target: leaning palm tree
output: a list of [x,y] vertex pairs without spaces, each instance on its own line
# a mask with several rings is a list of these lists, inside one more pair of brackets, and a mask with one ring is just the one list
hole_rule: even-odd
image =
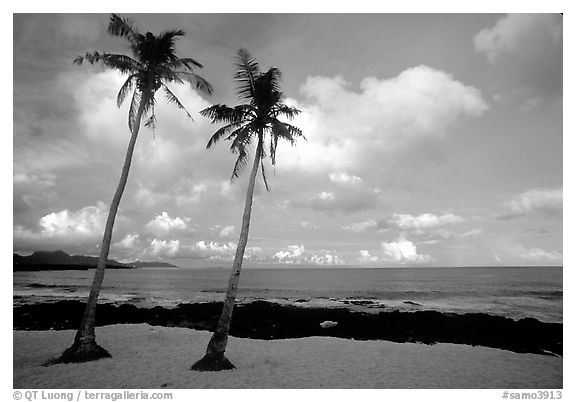
[[260,165],[262,169],[262,176],[267,190],[269,190],[263,163],[266,153],[265,149],[266,135],[269,134],[269,155],[274,166],[278,139],[285,139],[293,145],[298,137],[303,137],[300,129],[278,119],[282,116],[292,119],[301,111],[285,104],[283,95],[279,88],[281,73],[277,68],[271,68],[265,72],[260,72],[259,65],[246,49],[240,49],[237,53],[237,70],[234,77],[238,85],[238,95],[246,103],[233,107],[218,104],[202,110],[200,114],[211,119],[212,123],[223,122],[227,124],[215,132],[207,144],[207,149],[223,138],[231,141],[230,150],[238,156],[232,172],[232,179],[237,178],[248,162],[250,145],[255,142],[256,148],[246,196],[240,236],[223,307],[216,329],[208,345],[205,356],[191,367],[192,370],[205,371],[233,370],[234,366],[224,355],[226,347],[245,249],[247,245],[255,181]]
[[112,236],[113,227],[120,201],[126,185],[135,144],[142,119],[145,119],[145,126],[154,129],[156,123],[155,110],[155,95],[158,90],[163,91],[167,101],[173,103],[191,117],[185,107],[165,83],[190,83],[200,90],[212,94],[212,87],[206,80],[193,71],[197,68],[203,68],[200,63],[191,58],[179,58],[175,52],[175,40],[185,33],[181,30],[169,30],[157,35],[148,32],[144,35],[138,31],[132,20],[112,13],[107,31],[112,35],[127,39],[132,53],[132,57],[123,54],[103,53],[92,51],[76,58],[74,62],[81,65],[85,59],[91,64],[98,64],[129,76],[117,94],[117,103],[119,107],[132,91],[132,96],[128,118],[128,124],[131,134],[119,183],[111,203],[107,219],[96,270],[83,316],[72,346],[66,350],[56,363],[78,362],[110,357],[110,354],[96,343],[95,334],[95,315],[98,297],[103,279]]

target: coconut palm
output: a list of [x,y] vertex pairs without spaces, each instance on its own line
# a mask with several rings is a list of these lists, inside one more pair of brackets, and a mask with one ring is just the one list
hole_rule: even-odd
[[84,313],[73,343],[56,362],[61,363],[94,360],[111,355],[96,343],[95,334],[95,315],[97,302],[106,266],[106,260],[109,253],[114,223],[121,198],[127,181],[134,148],[142,119],[145,119],[145,126],[154,128],[156,123],[155,109],[155,95],[158,90],[162,90],[168,102],[173,103],[191,118],[190,114],[166,84],[171,83],[181,84],[186,83],[193,84],[199,90],[211,94],[213,89],[205,79],[195,73],[195,69],[203,68],[201,64],[192,58],[179,58],[175,52],[175,40],[185,33],[181,30],[169,30],[156,35],[150,32],[143,34],[138,31],[131,19],[112,14],[109,22],[108,31],[111,35],[126,39],[130,47],[132,56],[94,51],[85,54],[76,58],[73,63],[81,64],[85,61],[118,71],[128,76],[117,96],[117,103],[119,107],[130,93],[132,94],[128,117],[128,124],[131,134],[119,183],[110,206],[95,274]]
[[208,345],[205,356],[192,366],[192,370],[205,371],[215,371],[235,368],[224,355],[227,342],[245,249],[247,245],[255,181],[260,165],[265,186],[269,191],[263,161],[266,156],[265,144],[267,140],[270,160],[274,166],[278,139],[285,139],[293,145],[298,137],[303,137],[300,129],[280,120],[281,116],[292,119],[301,111],[285,104],[283,95],[279,88],[281,73],[277,68],[271,68],[265,72],[261,72],[255,59],[244,48],[237,51],[237,61],[235,79],[238,85],[238,96],[246,103],[233,107],[217,104],[200,111],[201,115],[210,118],[213,123],[223,122],[227,124],[216,131],[209,140],[207,149],[223,138],[231,142],[230,149],[237,157],[232,174],[232,179],[237,178],[243,168],[247,165],[249,157],[249,148],[254,141],[256,146],[252,168],[249,179],[242,222],[241,232],[223,307],[216,329]]

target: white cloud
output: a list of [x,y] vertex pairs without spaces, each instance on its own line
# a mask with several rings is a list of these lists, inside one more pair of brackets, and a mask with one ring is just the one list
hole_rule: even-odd
[[235,226],[225,226],[220,230],[219,235],[221,237],[229,237],[234,235],[235,231]]
[[337,254],[330,250],[307,251],[303,245],[289,245],[283,250],[277,251],[273,256],[273,260],[279,263],[288,264],[303,264],[326,265],[337,265],[344,264],[344,260],[337,255]]
[[363,182],[362,178],[359,177],[354,175],[351,175],[346,172],[342,172],[338,173],[331,173],[328,175],[330,180],[335,183],[340,184],[347,185],[362,184]]
[[430,260],[430,256],[421,254],[418,254],[416,245],[410,241],[403,238],[399,238],[395,241],[389,242],[381,242],[381,246],[383,253],[383,260],[390,262],[403,263],[422,263]]
[[464,218],[453,214],[447,214],[439,216],[434,214],[428,213],[422,214],[418,216],[414,216],[407,214],[395,214],[388,220],[388,223],[402,230],[414,230],[433,229],[444,226],[457,224],[458,223],[464,222]]
[[50,213],[42,217],[38,223],[38,230],[33,230],[21,225],[15,225],[13,232],[14,250],[26,250],[30,251],[52,248],[72,249],[77,250],[87,246],[92,251],[102,238],[108,211],[107,205],[99,201],[95,206],[87,206],[75,211],[67,209],[57,212]]
[[465,232],[459,235],[459,237],[472,237],[481,235],[483,233],[482,229],[472,229],[472,230]]
[[319,265],[340,265],[346,262],[337,255],[329,253],[325,253],[323,254],[315,254],[308,258],[307,262],[313,263]]
[[114,246],[125,249],[129,250],[133,250],[139,246],[139,235],[137,234],[127,234],[123,239],[118,242],[114,244]]
[[317,229],[318,227],[319,226],[315,224],[308,221],[302,221],[301,223],[300,221],[300,226],[305,229]]
[[307,100],[303,102],[290,101],[303,112],[294,120],[294,124],[302,129],[308,140],[300,142],[295,148],[279,147],[277,168],[290,170],[297,168],[307,172],[337,172],[356,171],[369,160],[381,160],[383,154],[388,154],[401,146],[423,138],[443,138],[448,132],[449,127],[464,117],[481,115],[488,107],[477,88],[464,85],[445,72],[421,65],[401,72],[398,76],[389,79],[365,78],[360,84],[360,92],[354,92],[342,77],[309,77],[300,90]]
[[14,185],[39,186],[45,188],[54,186],[56,179],[56,175],[52,173],[41,173],[37,174],[25,173],[13,173],[13,181]]
[[366,264],[378,262],[379,258],[376,256],[371,255],[369,251],[367,250],[360,250],[359,253],[360,254],[359,261],[361,263]]
[[161,257],[174,257],[178,252],[180,248],[180,244],[179,240],[169,240],[171,241],[164,240],[160,240],[155,238],[150,242],[150,247],[146,250],[144,254],[148,256]]
[[157,215],[150,221],[146,224],[146,228],[152,233],[158,236],[165,235],[173,231],[181,231],[187,229],[187,225],[184,220],[178,217],[172,219],[167,212],[163,211],[162,213]]
[[547,251],[534,247],[536,248],[522,249],[520,250],[519,255],[523,259],[531,261],[544,262],[549,262],[562,263],[563,258],[562,254],[556,250],[551,251]]
[[182,191],[177,191],[177,194],[175,196],[176,201],[176,205],[181,206],[186,206],[190,204],[198,204],[207,190],[207,186],[204,184],[195,184],[187,189],[182,189]]
[[39,223],[42,233],[48,236],[71,235],[79,235],[83,236],[98,233],[102,233],[108,210],[107,206],[103,202],[98,202],[96,206],[88,206],[76,211],[71,211],[67,209],[59,212],[53,212],[41,218]]
[[503,217],[522,216],[533,213],[539,213],[547,215],[561,215],[563,206],[563,191],[562,187],[557,189],[531,189],[521,194],[517,197],[507,203],[507,207],[510,212]]
[[343,229],[349,230],[355,233],[359,233],[372,229],[374,229],[378,227],[378,223],[374,220],[371,219],[366,221],[356,222],[346,226],[342,226],[342,230]]
[[296,259],[302,255],[305,250],[303,245],[289,245],[286,250],[281,250],[275,253],[273,257],[280,262],[288,262],[288,260]]
[[510,14],[497,21],[493,27],[484,29],[477,34],[474,39],[474,43],[476,51],[485,55],[491,63],[495,63],[501,55],[521,51],[521,48],[542,40],[551,43],[559,43],[562,37],[562,28],[557,15],[549,14]]

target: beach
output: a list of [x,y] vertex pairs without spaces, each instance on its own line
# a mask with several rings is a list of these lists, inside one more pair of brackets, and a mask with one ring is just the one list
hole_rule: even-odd
[[238,368],[232,371],[199,373],[189,370],[190,366],[203,355],[211,333],[183,328],[154,327],[146,324],[128,325],[101,326],[97,330],[98,342],[112,354],[114,358],[80,364],[42,366],[47,360],[58,356],[72,341],[75,331],[14,331],[14,388],[290,388],[562,388],[562,358],[530,354],[522,354],[489,348],[450,344],[405,344],[382,341],[356,341],[322,337],[270,341],[230,338],[227,356]]

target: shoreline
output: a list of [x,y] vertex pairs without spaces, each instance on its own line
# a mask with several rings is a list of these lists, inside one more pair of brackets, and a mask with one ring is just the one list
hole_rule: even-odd
[[[397,310],[389,312],[367,313],[340,308],[301,307],[262,301],[236,305],[230,333],[233,337],[266,340],[278,340],[320,336],[364,341],[373,340],[389,341],[399,343],[421,343],[426,344],[447,343],[480,346],[522,353],[563,356],[563,324],[542,322],[531,317],[518,320],[482,313],[468,313],[462,314],[427,311],[402,312]],[[153,326],[186,328],[204,331],[213,331],[221,310],[222,302],[181,304],[174,308],[157,306],[149,308],[139,307],[129,304],[99,304],[96,317],[98,327],[120,324],[148,324]],[[14,330],[72,330],[77,328],[85,303],[78,301],[58,301],[60,302],[18,306],[13,308]],[[332,326],[321,326],[322,322],[338,323]]]

